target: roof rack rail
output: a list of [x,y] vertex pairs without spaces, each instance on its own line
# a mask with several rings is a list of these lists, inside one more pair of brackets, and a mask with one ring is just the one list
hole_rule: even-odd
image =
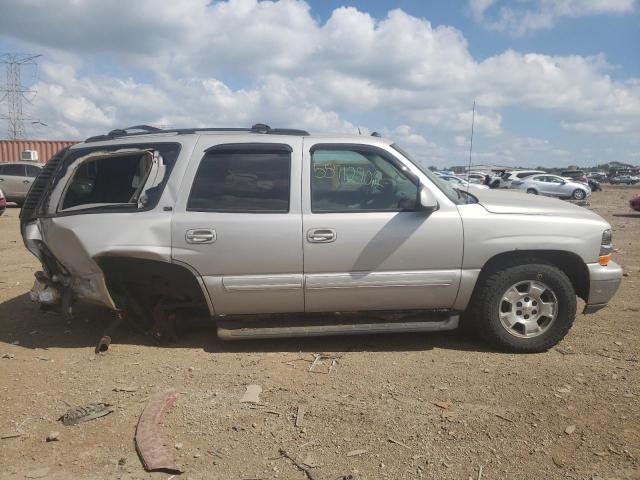
[[[303,136],[309,136],[308,132],[304,130],[281,128],[272,128],[265,124],[258,123],[249,128],[193,128],[171,129],[162,129],[147,125],[138,125],[121,129],[115,129],[104,135],[93,136],[86,139],[85,143],[110,140],[121,137],[126,137],[159,133],[190,134],[198,132],[241,132],[265,134],[280,135]],[[135,132],[130,132],[134,130],[138,130]]]

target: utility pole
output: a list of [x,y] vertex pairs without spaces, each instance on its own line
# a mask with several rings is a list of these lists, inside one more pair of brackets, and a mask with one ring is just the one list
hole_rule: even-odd
[[25,138],[25,120],[28,120],[28,115],[23,112],[23,100],[32,101],[25,95],[37,93],[22,84],[21,76],[22,68],[28,65],[36,66],[35,60],[42,55],[20,54],[2,54],[0,57],[0,64],[5,65],[6,75],[6,84],[0,87],[0,102],[6,103],[7,107],[6,113],[0,114],[0,118],[7,120],[8,126],[8,139],[18,139]]

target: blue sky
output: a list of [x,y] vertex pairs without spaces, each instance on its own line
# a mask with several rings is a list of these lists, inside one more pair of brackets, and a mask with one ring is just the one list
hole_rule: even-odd
[[395,139],[424,163],[442,166],[461,164],[467,159],[472,103],[477,102],[474,162],[529,166],[590,165],[615,160],[640,164],[640,0],[476,0],[442,1],[284,0],[263,2],[256,0],[101,1],[97,0],[0,0],[0,52],[41,52],[37,73],[27,69],[25,79],[38,93],[26,109],[32,118],[49,126],[27,125],[30,138],[79,139],[115,128],[142,123],[172,127],[197,126],[247,126],[257,122],[320,131],[379,131]]

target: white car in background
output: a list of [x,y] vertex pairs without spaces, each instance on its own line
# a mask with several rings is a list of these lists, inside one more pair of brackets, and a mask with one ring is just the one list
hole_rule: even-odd
[[520,181],[530,176],[538,174],[545,174],[546,172],[538,170],[512,170],[504,173],[500,178],[500,183],[499,188],[514,188],[512,184],[514,182]]
[[444,175],[440,174],[439,177],[444,180],[450,183],[455,188],[465,190],[469,189],[472,190],[485,189],[489,189],[489,187],[485,185],[480,184],[471,182],[467,182],[467,181],[457,176],[451,175]]
[[566,199],[582,200],[591,195],[591,190],[585,183],[565,179],[557,175],[543,174],[528,176],[522,180],[517,180],[512,182],[512,188],[516,188],[525,191],[530,194],[550,196]]
[[467,174],[465,173],[460,176],[463,180],[468,181],[472,184],[483,184],[485,180],[486,174],[485,174],[478,172],[471,172]]

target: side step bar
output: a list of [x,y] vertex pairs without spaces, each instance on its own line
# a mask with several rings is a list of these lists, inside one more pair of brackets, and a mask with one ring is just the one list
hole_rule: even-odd
[[255,322],[226,320],[217,322],[217,334],[220,339],[228,340],[263,339],[297,337],[311,337],[341,335],[377,334],[411,332],[436,332],[454,330],[459,326],[459,314],[449,314],[444,320],[436,321],[423,320],[419,321],[404,321],[365,323],[350,323],[314,325],[302,325],[290,324],[286,326],[271,325],[269,321]]

